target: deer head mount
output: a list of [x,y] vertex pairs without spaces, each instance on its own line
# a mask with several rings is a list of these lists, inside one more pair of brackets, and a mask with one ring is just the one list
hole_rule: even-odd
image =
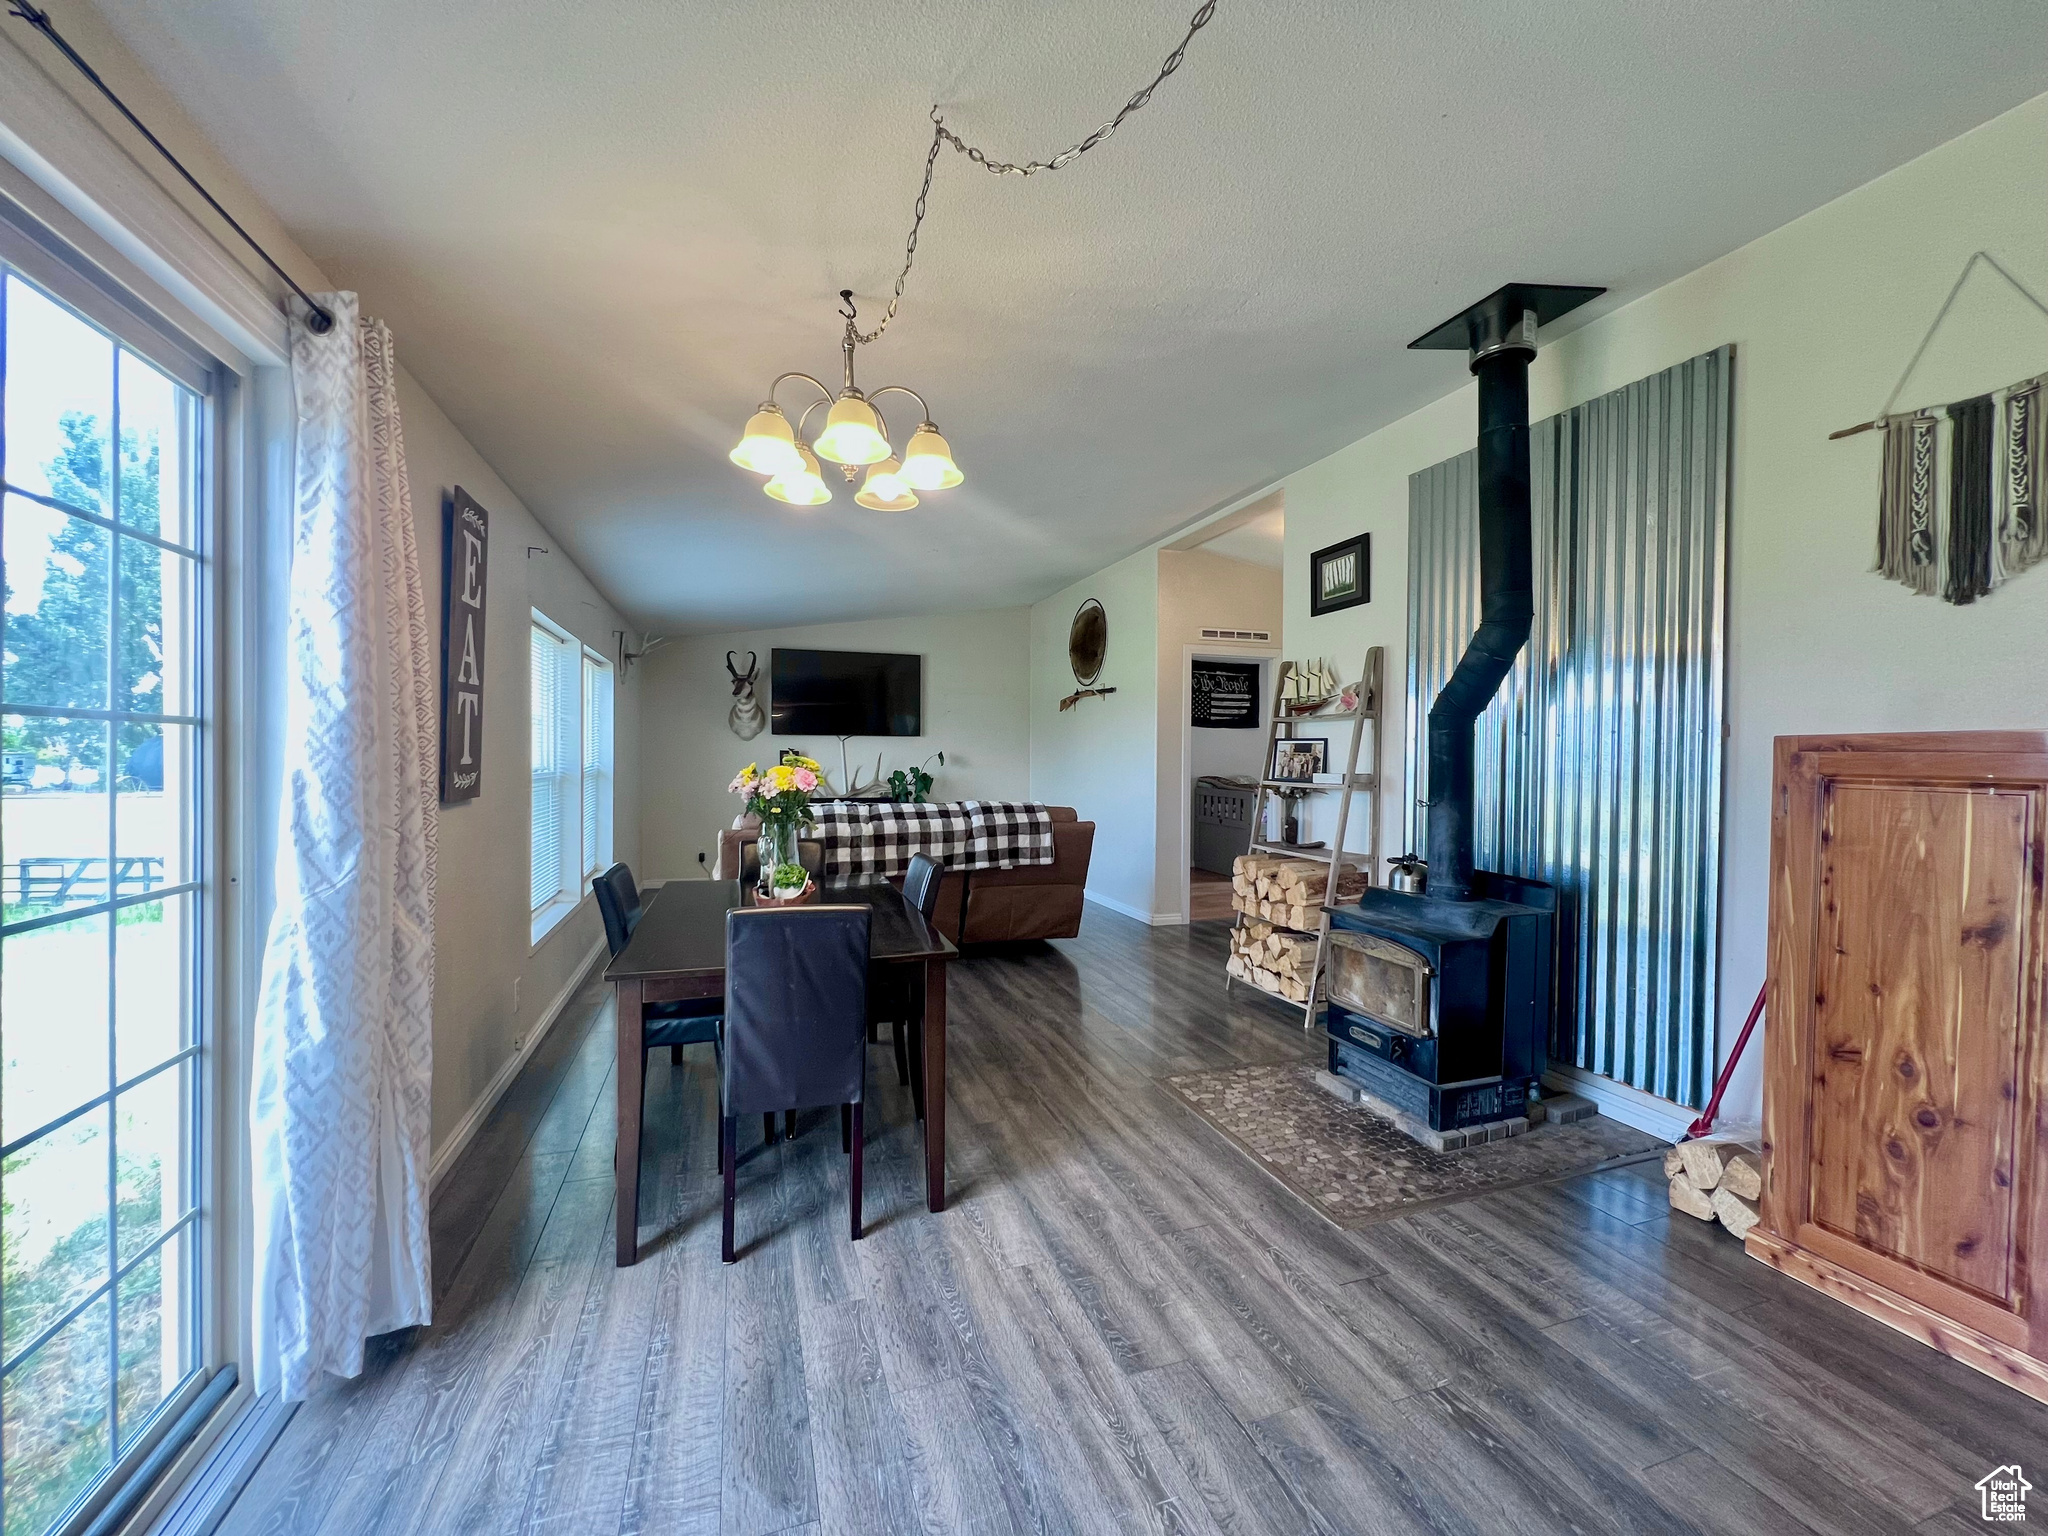
[[748,652],[744,669],[735,663],[736,652],[728,651],[726,665],[731,678],[731,690],[734,701],[728,713],[728,724],[734,734],[743,740],[751,740],[765,728],[766,716],[756,696],[758,661],[756,652]]

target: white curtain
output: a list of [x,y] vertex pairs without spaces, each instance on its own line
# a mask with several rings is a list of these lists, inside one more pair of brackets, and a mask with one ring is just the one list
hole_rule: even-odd
[[295,513],[286,656],[286,739],[274,910],[264,959],[252,1107],[256,1225],[256,1388],[302,1399],[321,1371],[359,1374],[365,1337],[430,1320],[431,1282],[427,1220],[436,830],[433,654],[407,484],[389,331],[359,316],[355,294],[323,295],[336,323],[325,336],[294,325]]

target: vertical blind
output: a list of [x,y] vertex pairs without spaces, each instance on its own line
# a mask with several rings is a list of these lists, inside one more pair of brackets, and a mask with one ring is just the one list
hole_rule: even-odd
[[[1480,867],[1548,881],[1559,889],[1557,1004],[1551,1055],[1685,1105],[1701,1104],[1714,1067],[1725,668],[1725,586],[1732,349],[1725,346],[1531,427],[1535,610],[1531,640],[1476,730],[1475,854]],[[1426,857],[1427,711],[1479,622],[1480,595],[1475,454],[1469,453],[1410,476],[1409,651],[1406,726],[1408,844]]]

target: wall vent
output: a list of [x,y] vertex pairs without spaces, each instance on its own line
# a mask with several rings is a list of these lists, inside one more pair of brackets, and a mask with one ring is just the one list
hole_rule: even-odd
[[1202,638],[1208,640],[1242,641],[1249,642],[1271,642],[1271,632],[1264,631],[1210,628],[1203,628],[1200,632]]

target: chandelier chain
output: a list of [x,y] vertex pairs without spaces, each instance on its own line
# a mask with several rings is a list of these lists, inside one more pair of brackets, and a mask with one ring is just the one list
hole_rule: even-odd
[[1212,20],[1218,0],[1206,0],[1192,15],[1187,31],[1151,81],[1134,93],[1116,115],[1079,141],[1046,161],[1032,161],[1021,164],[992,160],[982,149],[968,144],[944,125],[935,104],[931,114],[939,136],[991,174],[1030,176],[1046,170],[1059,170],[1113,134],[1130,115],[1147,105],[1157,88],[1180,67],[1187,49],[1196,34]]
[[860,344],[870,343],[880,336],[896,315],[913,265],[921,226],[924,219],[936,161],[942,142],[940,135],[935,133],[927,154],[921,187],[915,202],[913,222],[906,241],[905,262],[896,280],[892,297],[882,318],[872,330],[864,333],[857,330],[851,315],[847,322],[848,333]]
[[870,332],[858,332],[851,317],[847,321],[848,336],[861,345],[877,339],[896,316],[913,264],[939,149],[947,142],[985,170],[996,175],[1032,176],[1042,171],[1062,169],[1112,135],[1130,115],[1146,106],[1159,86],[1180,67],[1192,38],[1212,20],[1219,0],[1204,0],[1192,16],[1185,34],[1166,59],[1153,79],[1133,94],[1115,116],[1049,160],[1015,163],[991,159],[981,148],[969,144],[944,124],[937,103],[930,110],[935,132],[927,154],[922,184],[915,203],[913,222],[906,241],[905,261],[895,283],[892,297],[882,318]]

